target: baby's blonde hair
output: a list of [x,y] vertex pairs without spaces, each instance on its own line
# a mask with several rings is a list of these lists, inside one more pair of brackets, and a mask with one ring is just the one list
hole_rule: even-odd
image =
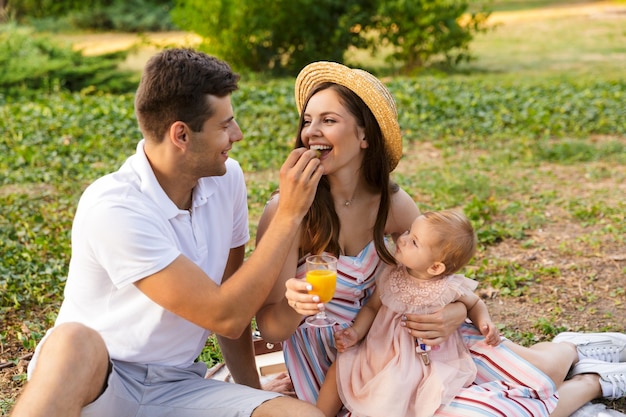
[[477,243],[477,238],[469,219],[465,216],[461,210],[453,209],[446,210],[426,212],[422,214],[438,238],[433,248],[434,253],[439,257],[438,262],[443,263],[446,267],[445,275],[453,274],[458,271],[468,263],[475,254]]

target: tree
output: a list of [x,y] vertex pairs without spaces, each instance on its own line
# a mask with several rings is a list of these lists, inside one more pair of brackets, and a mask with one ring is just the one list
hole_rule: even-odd
[[380,35],[379,42],[394,45],[394,51],[387,59],[401,62],[403,72],[408,73],[436,60],[442,61],[447,66],[452,67],[464,61],[470,61],[469,45],[475,34],[487,30],[486,22],[490,13],[486,11],[468,13],[469,2],[464,0],[386,0],[380,2],[379,12],[373,27]]
[[248,69],[256,72],[271,71],[276,74],[294,74],[305,65],[316,60],[343,61],[343,56],[349,47],[369,47],[374,50],[382,44],[393,45],[393,51],[389,59],[401,62],[406,71],[423,66],[440,56],[450,67],[470,58],[468,46],[474,35],[484,29],[488,12],[467,14],[468,0],[276,0],[269,2],[254,0],[177,0],[172,12],[172,19],[181,29],[194,31],[204,38],[202,49],[230,62],[237,69]]
[[201,48],[228,61],[236,68],[246,68],[256,72],[270,71],[276,74],[293,74],[310,62],[318,60],[328,60],[341,61],[348,46],[363,44],[359,33],[354,31],[354,26],[375,12],[375,0],[278,0],[270,2],[260,2],[256,0],[177,0],[172,13],[173,20],[181,29],[194,31],[205,39]]

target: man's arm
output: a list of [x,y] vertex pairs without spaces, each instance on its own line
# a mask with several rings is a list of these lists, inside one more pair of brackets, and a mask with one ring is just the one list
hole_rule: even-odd
[[[260,381],[256,366],[251,327],[250,325],[247,330],[244,330],[240,337],[235,339],[230,339],[217,335],[217,339],[220,346],[225,363],[236,383],[246,385],[260,389],[261,387]],[[224,274],[223,282],[230,278],[243,263],[245,254],[245,246],[241,246],[231,250]]]
[[315,152],[301,148],[293,151],[280,169],[280,179],[281,196],[277,214],[272,220],[264,237],[248,260],[224,283],[219,286],[209,279],[203,270],[183,255],[178,256],[175,260],[162,270],[139,281],[135,285],[147,296],[162,307],[200,326],[228,338],[238,338],[250,325],[252,318],[263,303],[273,286],[281,270],[289,249],[304,216],[314,197],[318,182],[324,173]]

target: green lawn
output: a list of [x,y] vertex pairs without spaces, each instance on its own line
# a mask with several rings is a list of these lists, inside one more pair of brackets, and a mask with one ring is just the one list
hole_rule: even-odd
[[[624,248],[626,244],[626,106],[626,1],[612,3],[622,13],[544,15],[516,19],[508,10],[520,8],[537,10],[566,1],[495,1],[494,22],[502,22],[471,45],[477,59],[454,74],[430,73],[415,77],[384,77],[398,103],[406,153],[393,177],[426,209],[460,206],[468,213],[478,232],[482,248],[467,273],[481,282],[481,287],[499,294],[491,306],[508,337],[525,344],[551,338],[557,331],[588,329],[623,331],[626,325]],[[78,198],[86,186],[96,178],[117,168],[130,153],[139,137],[132,110],[133,96],[102,94],[90,90],[75,94],[51,89],[31,97],[0,97],[0,251],[3,255],[0,261],[0,362],[11,362],[31,351],[54,320],[61,298],[70,253],[69,230]],[[245,76],[233,98],[236,115],[246,137],[233,148],[232,154],[244,166],[248,184],[252,234],[267,197],[277,186],[277,169],[291,147],[297,122],[291,78],[261,82]],[[6,415],[25,376],[16,366],[0,373],[0,411]],[[383,60],[353,55],[373,68]],[[613,406],[624,411],[626,406],[622,400]],[[216,352],[212,346],[205,351],[207,358]]]
[[[495,11],[513,11],[530,10],[540,8],[554,7],[575,5],[582,4],[594,3],[594,1],[584,0],[496,0],[486,1],[476,0],[470,2],[472,9],[478,9],[481,5],[485,5]],[[597,4],[599,1],[595,1]]]

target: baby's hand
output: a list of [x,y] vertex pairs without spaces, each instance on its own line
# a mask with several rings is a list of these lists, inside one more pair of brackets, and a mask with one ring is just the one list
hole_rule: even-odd
[[480,327],[480,331],[485,338],[486,343],[490,345],[495,346],[499,344],[501,340],[500,341],[500,336],[499,331],[493,322],[487,322]]
[[334,333],[334,336],[336,347],[339,352],[343,352],[349,348],[355,345],[358,341],[358,336],[356,331],[351,327],[339,330]]

